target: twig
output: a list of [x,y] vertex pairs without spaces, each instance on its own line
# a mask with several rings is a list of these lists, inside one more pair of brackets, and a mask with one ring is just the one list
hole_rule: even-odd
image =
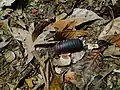
[[46,66],[46,75],[47,81],[46,86],[47,90],[50,90],[50,61],[48,59]]

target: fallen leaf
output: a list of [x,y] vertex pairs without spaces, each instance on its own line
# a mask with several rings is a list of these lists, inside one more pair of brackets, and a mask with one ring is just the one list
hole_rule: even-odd
[[73,19],[76,23],[76,26],[89,21],[94,20],[99,20],[97,19],[101,20],[99,19],[103,20],[103,18],[99,17],[97,14],[92,11],[85,9],[75,8],[72,14],[70,16],[69,15],[67,19],[70,19],[68,20],[73,21]]
[[44,31],[42,30],[52,22],[50,21],[43,21],[39,22],[36,26],[35,24],[35,29],[32,34],[32,40],[35,41],[38,36]]
[[111,0],[113,5],[114,6],[118,0]]
[[[115,21],[112,21],[106,25],[102,32],[101,33],[98,38],[100,40],[105,40],[105,39],[107,36],[112,35],[120,34],[120,17],[117,18],[113,20]],[[105,36],[106,36],[106,37],[105,37]]]
[[50,90],[62,90],[62,85],[63,87],[62,82],[59,76],[55,74],[54,74],[53,78],[50,84]]
[[67,30],[68,31],[56,32],[55,39],[58,40],[72,39],[75,37],[82,37],[90,35],[87,33],[89,32],[83,31],[79,31],[81,30],[77,31],[79,30],[75,31],[71,31]]
[[26,29],[26,24],[22,21],[24,20],[19,20],[15,22],[18,24],[25,29]]
[[120,48],[115,46],[116,45],[111,45],[113,46],[108,46],[107,50],[106,48],[105,51],[103,53],[104,56],[119,56],[120,54]]
[[56,30],[57,31],[63,31],[66,27],[70,21],[68,20],[62,20],[55,22],[53,25],[53,26]]
[[1,28],[5,30],[9,30],[10,32],[10,29],[8,23],[8,19],[4,19],[6,20],[0,20],[0,24]]
[[58,62],[58,66],[65,66],[70,65],[71,61],[71,59],[69,55],[65,54],[61,54],[60,57],[59,61]]
[[32,51],[34,50],[33,44],[34,45],[32,40],[32,36],[31,33],[26,30],[20,29],[22,28],[10,27],[12,28],[12,32],[11,33],[15,39],[20,40],[18,41],[22,41],[23,48],[25,49],[24,55],[28,57],[27,58],[26,64],[27,64],[32,60],[33,56],[31,52]]
[[61,74],[62,68],[56,67],[55,66],[55,70],[57,74]]
[[34,87],[32,86],[34,86],[31,78],[27,79],[25,79],[25,81],[29,87],[30,89]]
[[117,46],[120,47],[120,34],[112,36],[111,43],[113,43]]
[[79,51],[81,52],[76,52],[71,54],[72,63],[77,63],[77,61],[81,60],[84,56],[85,55],[85,51]]
[[0,45],[0,49],[4,47],[9,44],[11,40],[10,40],[6,42],[1,42]]
[[75,80],[76,80],[76,73],[69,70],[65,75],[65,82],[71,82]]
[[62,14],[56,16],[56,21],[57,21],[61,20],[67,16],[67,14],[66,13],[62,13]]
[[6,51],[4,54],[4,56],[7,62],[11,62],[15,59],[15,55],[14,52],[10,51]]
[[16,0],[1,0],[0,3],[0,7],[7,6],[11,6],[11,4]]

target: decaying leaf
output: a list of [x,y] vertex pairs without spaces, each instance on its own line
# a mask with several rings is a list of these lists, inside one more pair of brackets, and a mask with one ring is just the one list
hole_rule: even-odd
[[55,38],[57,39],[55,40],[62,40],[69,39],[73,39],[75,37],[81,37],[88,36],[88,32],[84,31],[78,31],[80,30],[74,31],[67,30],[67,31],[56,32]]
[[62,90],[62,86],[63,88],[62,82],[59,76],[55,74],[54,74],[53,78],[50,84],[50,90]]
[[112,36],[111,43],[113,43],[117,46],[120,47],[120,34]]
[[0,48],[2,48],[9,44],[11,40],[10,40],[6,42],[1,42],[0,44]]

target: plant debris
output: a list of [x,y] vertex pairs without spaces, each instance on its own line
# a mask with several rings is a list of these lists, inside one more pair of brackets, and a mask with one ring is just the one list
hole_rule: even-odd
[[0,0],[0,90],[120,90],[120,36],[120,0]]

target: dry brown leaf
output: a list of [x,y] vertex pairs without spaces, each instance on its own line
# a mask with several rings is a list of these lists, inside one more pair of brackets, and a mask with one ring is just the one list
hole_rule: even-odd
[[53,26],[56,30],[58,32],[62,31],[70,29],[68,30],[74,30],[75,28],[76,22],[74,20],[64,19],[66,20],[62,20],[55,22]]
[[115,19],[113,19],[115,20],[111,22],[106,25],[104,29],[101,33],[98,38],[99,40],[103,40],[106,39],[105,36],[113,35],[118,34],[120,34],[120,17],[119,17]]
[[36,25],[35,24],[35,29],[32,34],[32,40],[35,41],[38,36],[42,33],[44,28],[49,25],[52,21],[48,20],[50,21],[42,21]]
[[81,37],[88,36],[89,35],[88,32],[84,31],[72,31],[66,30],[68,31],[57,32],[55,37],[57,41],[58,40],[71,39],[78,36]]
[[104,40],[115,45],[116,46],[120,47],[120,34],[115,34],[117,35],[110,35],[102,37],[102,40]]
[[63,31],[65,27],[66,27],[69,22],[69,20],[62,20],[55,22],[53,26],[56,30],[57,31]]
[[120,34],[116,35],[115,34],[112,38],[111,43],[113,43],[117,46],[120,47]]

